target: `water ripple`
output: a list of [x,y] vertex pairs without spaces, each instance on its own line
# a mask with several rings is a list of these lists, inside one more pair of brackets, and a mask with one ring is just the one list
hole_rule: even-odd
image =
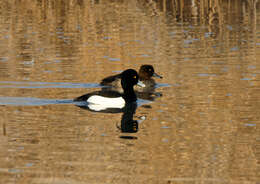
[[0,97],[0,105],[4,105],[19,106],[39,106],[43,105],[60,104],[72,104],[73,102],[73,100],[69,99],[45,99],[29,97]]
[[57,82],[25,82],[7,81],[0,81],[0,88],[24,88],[28,89],[33,88],[33,89],[38,88],[93,88],[102,87],[102,86],[96,83],[75,83]]
[[[75,104],[81,106],[87,105],[86,104],[86,102],[74,102],[73,99],[48,99],[29,97],[0,97],[0,105],[19,106],[35,106],[50,105],[54,105]],[[138,107],[147,104],[152,103],[152,101],[140,99],[138,99],[137,102]]]

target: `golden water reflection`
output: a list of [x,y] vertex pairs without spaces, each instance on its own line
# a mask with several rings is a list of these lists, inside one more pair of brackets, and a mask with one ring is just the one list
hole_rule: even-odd
[[[260,150],[259,112],[260,66],[260,2],[256,0],[222,0],[202,1],[165,0],[157,1],[135,0],[107,1],[103,0],[35,1],[14,1],[2,0],[0,4],[0,121],[0,183],[39,184],[80,183],[252,183],[257,184],[260,180],[259,170]],[[7,98],[18,100],[24,97],[43,99],[72,99],[83,94],[96,90],[96,86],[88,89],[88,84],[97,84],[105,77],[129,68],[137,69],[143,64],[152,64],[157,72],[163,75],[164,79],[155,79],[159,84],[156,93],[163,94],[151,102],[137,108],[133,120],[146,117],[138,126],[138,132],[129,134],[122,132],[117,125],[121,122],[123,114],[113,114],[95,113],[81,109],[72,104],[26,105],[5,105],[1,100]],[[54,83],[59,85],[66,82],[66,87],[53,87]],[[87,86],[75,89],[75,83]],[[133,136],[137,139],[121,139],[126,136]],[[40,87],[37,82],[48,83]]]

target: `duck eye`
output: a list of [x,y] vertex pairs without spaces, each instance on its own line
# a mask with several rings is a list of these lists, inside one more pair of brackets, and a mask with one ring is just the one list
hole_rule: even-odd
[[138,78],[136,77],[138,76],[133,76],[134,79]]

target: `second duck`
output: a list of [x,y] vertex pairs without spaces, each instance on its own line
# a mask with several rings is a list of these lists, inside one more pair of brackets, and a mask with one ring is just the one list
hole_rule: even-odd
[[[154,69],[152,65],[142,65],[139,70],[138,76],[139,74],[139,80],[145,85],[141,86],[136,86],[135,89],[138,92],[148,92],[153,90],[154,89],[156,84],[153,78],[151,77],[162,78],[162,76],[161,76],[156,73],[155,73]],[[100,84],[106,86],[108,86],[112,88],[117,91],[123,92],[123,90],[120,83],[122,75],[123,74],[118,74],[116,75],[110,76],[103,79]]]

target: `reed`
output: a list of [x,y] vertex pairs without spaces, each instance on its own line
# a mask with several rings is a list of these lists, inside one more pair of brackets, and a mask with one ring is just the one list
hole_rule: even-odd
[[[188,0],[190,1],[184,0],[144,0],[145,7],[152,7],[156,14],[160,14],[164,13],[176,17],[176,19],[180,21],[184,21],[192,19],[198,21],[196,22],[211,24],[212,22],[216,22],[216,19],[229,19],[233,20],[235,16],[236,17],[240,17],[247,13],[246,10],[248,10],[253,14],[257,8],[260,8],[260,4],[258,0],[249,0],[241,2],[236,0]],[[256,15],[254,18],[256,19]]]

